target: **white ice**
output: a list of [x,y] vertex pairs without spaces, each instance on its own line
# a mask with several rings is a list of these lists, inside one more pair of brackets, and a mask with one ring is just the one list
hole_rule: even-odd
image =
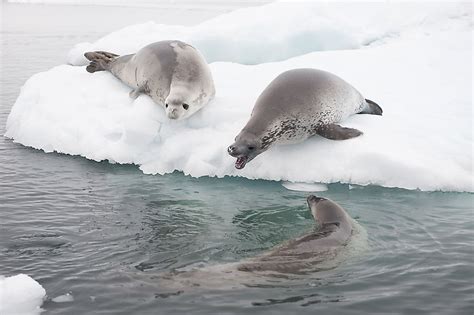
[[178,38],[195,46],[205,55],[208,62],[227,61],[245,64],[254,64],[282,60],[314,51],[358,48],[394,36],[407,29],[430,25],[444,18],[455,17],[465,14],[467,5],[463,6],[452,4],[368,3],[364,4],[347,2],[337,3],[311,3],[298,1],[272,3],[257,7],[243,8],[214,18],[195,26],[165,25],[151,21],[143,24],[129,26],[105,36],[94,43],[80,43],[68,54],[68,62],[73,65],[83,65],[88,62],[83,55],[84,51],[103,50],[123,54],[133,53],[147,44],[158,40]]
[[53,302],[60,303],[70,302],[74,301],[74,298],[72,294],[70,293],[66,293],[66,294],[58,296],[52,299]]
[[284,181],[283,183],[282,181],[282,186],[289,190],[299,191],[308,192],[316,192],[327,191],[328,189],[327,185],[323,184],[315,183],[304,183],[294,182]]
[[[132,52],[145,44],[162,39],[177,38],[193,43],[202,50],[208,61],[227,60],[210,64],[218,92],[215,100],[187,121],[169,121],[161,108],[144,95],[133,101],[128,96],[129,88],[106,72],[88,74],[82,66],[62,65],[35,75],[26,82],[9,116],[6,136],[24,145],[44,150],[83,156],[91,160],[138,164],[146,174],[163,174],[178,171],[194,176],[241,176],[254,179],[312,183],[343,183],[427,190],[460,191],[474,191],[472,168],[472,13],[469,4],[364,4],[333,7],[333,4],[295,5],[276,3],[226,14],[192,28],[159,25],[152,23],[131,26],[108,35],[94,43],[77,45],[69,54],[71,64],[81,64],[83,50],[103,49],[118,53]],[[341,124],[362,130],[364,136],[344,141],[332,141],[316,136],[300,144],[275,147],[260,155],[240,171],[234,168],[234,160],[225,151],[248,119],[256,98],[266,85],[282,71],[301,67],[319,68],[335,73],[355,86],[366,97],[379,103],[384,110],[384,116],[356,115]],[[281,62],[267,62],[284,59],[290,56],[298,56]],[[263,64],[244,65],[228,61],[252,64],[267,61]]]
[[5,315],[31,315],[40,314],[42,311],[41,306],[46,295],[46,291],[37,281],[25,274],[19,274],[14,276],[8,277],[0,276],[0,314]]

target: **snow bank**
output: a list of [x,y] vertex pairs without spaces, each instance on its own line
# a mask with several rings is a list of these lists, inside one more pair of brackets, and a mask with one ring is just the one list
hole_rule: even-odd
[[[398,36],[364,49],[315,52],[281,62],[248,66],[225,62],[211,63],[217,91],[215,100],[187,121],[168,121],[162,109],[144,95],[133,101],[128,96],[129,89],[110,74],[102,72],[90,74],[82,67],[63,65],[33,76],[26,82],[8,118],[6,136],[22,144],[49,152],[53,151],[82,156],[96,161],[107,160],[112,162],[137,164],[145,174],[162,174],[181,171],[192,176],[238,176],[279,181],[331,183],[338,182],[365,185],[370,184],[411,189],[455,191],[474,191],[472,169],[472,110],[471,45],[472,27],[470,6],[462,6],[466,11],[463,16],[452,17],[447,8],[445,17],[419,28],[404,31]],[[316,136],[301,144],[275,147],[259,156],[240,171],[234,168],[234,159],[227,155],[226,149],[248,119],[256,98],[266,85],[282,71],[299,67],[313,67],[333,72],[351,83],[367,97],[379,103],[384,108],[384,116],[356,115],[345,121],[342,125],[363,130],[364,136],[345,141],[332,141]],[[126,50],[130,48],[130,27],[110,35],[108,42]],[[232,40],[241,41],[245,46],[245,39],[236,31]],[[269,36],[275,33],[267,29]]]
[[121,54],[135,53],[139,49],[150,43],[165,39],[180,39],[193,45],[203,53],[208,62],[227,61],[249,64],[284,60],[288,58],[314,51],[358,48],[388,37],[396,36],[405,29],[430,25],[442,18],[464,15],[467,5],[461,6],[454,4],[367,3],[363,4],[339,3],[339,4],[297,2],[279,2],[257,7],[240,9],[214,18],[193,27],[164,25],[153,22],[130,26],[108,35],[93,43],[80,43],[68,54],[68,62],[73,65],[85,65],[87,61],[83,55],[86,51],[103,50]]
[[18,274],[18,275],[7,277],[0,276],[0,314],[5,315],[28,315],[39,314],[43,311],[40,307],[46,294],[45,290],[37,281],[25,274]]

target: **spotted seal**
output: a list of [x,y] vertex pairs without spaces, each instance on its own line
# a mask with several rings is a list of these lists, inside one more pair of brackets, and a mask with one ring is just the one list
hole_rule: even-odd
[[337,124],[353,114],[365,114],[382,115],[382,108],[374,102],[365,98],[351,85],[337,76],[325,71],[314,69],[294,69],[282,73],[269,84],[258,98],[252,112],[250,119],[235,139],[235,143],[228,147],[228,153],[232,156],[237,158],[235,165],[236,169],[242,169],[250,161],[273,145],[300,142],[316,134],[332,140],[344,140],[359,136],[363,133],[356,129],[343,127]]
[[134,54],[120,56],[109,52],[99,51],[87,52],[83,55],[91,62],[85,69],[91,73],[98,71],[108,71],[123,82],[133,89],[129,94],[133,99],[143,93],[151,97],[154,102],[164,107],[167,115],[171,119],[182,119],[187,118],[207,104],[215,96],[215,89],[211,72],[209,67],[201,53],[195,48],[188,44],[177,40],[155,42],[146,46]]

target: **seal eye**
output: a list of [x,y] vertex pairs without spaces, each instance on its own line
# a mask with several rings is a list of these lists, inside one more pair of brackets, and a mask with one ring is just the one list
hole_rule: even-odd
[[188,104],[184,104],[182,105],[185,110],[188,110],[189,106]]
[[166,102],[165,107],[168,108],[168,104]]
[[253,146],[248,146],[248,150],[252,151],[253,150],[256,148]]

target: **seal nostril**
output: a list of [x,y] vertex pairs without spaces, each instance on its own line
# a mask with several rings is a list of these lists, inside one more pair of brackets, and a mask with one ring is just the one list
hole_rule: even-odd
[[166,108],[168,108],[168,104],[166,102],[165,107]]
[[253,150],[256,148],[253,146],[248,146],[248,150],[252,151]]
[[228,152],[232,153],[235,149],[235,147],[233,146],[229,146],[228,148]]

